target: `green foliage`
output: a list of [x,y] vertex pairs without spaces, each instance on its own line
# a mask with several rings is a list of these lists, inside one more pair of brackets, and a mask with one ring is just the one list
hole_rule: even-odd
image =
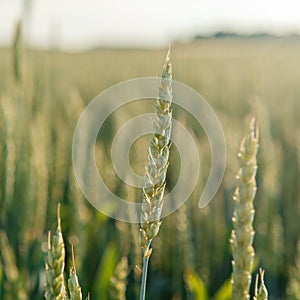
[[293,300],[297,300],[300,299],[300,239],[297,244],[297,251],[294,265],[291,266],[289,270],[290,275],[290,279],[288,284],[287,293],[289,297],[289,299]]
[[187,288],[192,294],[194,300],[208,300],[208,294],[204,283],[201,279],[200,277],[194,270],[190,269],[186,269],[184,276],[185,283]]
[[215,300],[230,300],[232,296],[232,279],[231,277],[225,281],[218,290],[215,294],[213,298]]
[[232,298],[232,281],[231,277],[224,282],[221,286],[216,292],[212,298],[211,299],[208,295],[207,289],[204,283],[200,277],[194,270],[190,269],[186,269],[185,273],[184,274],[184,279],[187,289],[191,294],[192,295],[192,299],[197,300],[206,300],[210,299],[217,300],[231,300]]
[[106,247],[97,271],[94,283],[93,291],[92,296],[94,293],[103,299],[107,299],[108,297],[108,292],[109,292],[108,288],[110,284],[110,280],[113,275],[113,272],[117,264],[117,257],[118,259],[117,249],[115,245],[113,244],[108,244]]

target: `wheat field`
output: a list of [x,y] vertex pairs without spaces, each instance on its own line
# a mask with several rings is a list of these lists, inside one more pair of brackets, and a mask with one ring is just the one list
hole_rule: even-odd
[[[236,183],[235,177],[239,167],[237,156],[241,141],[247,130],[250,120],[254,116],[260,129],[256,196],[254,201],[255,215],[253,226],[255,233],[253,246],[255,250],[250,295],[254,295],[254,281],[260,267],[265,270],[264,281],[269,293],[269,299],[295,300],[300,298],[300,107],[300,39],[204,39],[193,43],[172,45],[171,58],[174,79],[188,85],[200,93],[214,109],[222,125],[227,145],[227,166],[222,184],[214,200],[203,209],[198,209],[197,202],[208,176],[210,165],[210,149],[205,133],[198,123],[182,109],[174,105],[173,116],[182,122],[195,139],[200,154],[201,172],[197,187],[185,205],[163,220],[159,233],[154,240],[148,275],[147,299],[227,299],[232,269],[232,252],[229,241],[233,227],[231,219],[234,207],[233,196]],[[65,248],[66,280],[70,269],[77,276],[84,296],[89,293],[91,299],[124,299],[126,286],[126,299],[138,299],[141,278],[142,254],[139,239],[139,225],[125,223],[111,219],[96,210],[83,196],[74,177],[72,165],[72,138],[77,121],[84,107],[103,90],[121,81],[137,77],[160,76],[167,49],[102,49],[71,53],[25,49],[23,45],[16,45],[10,49],[0,49],[0,267],[0,299],[41,299],[45,294],[46,277],[45,262],[48,245],[48,231],[55,233],[57,226],[57,204],[61,203],[61,225]],[[129,107],[130,114],[117,111],[111,115],[99,132],[96,147],[97,164],[109,189],[121,197],[141,201],[141,190],[127,186],[114,173],[110,157],[110,149],[113,136],[126,120],[135,115],[154,110],[153,102],[142,101]],[[142,175],[146,164],[149,139],[146,138],[133,144],[130,160],[134,170]],[[172,146],[167,177],[167,191],[171,190],[177,180],[180,167],[177,148]],[[74,248],[76,271],[72,260],[72,244]]]

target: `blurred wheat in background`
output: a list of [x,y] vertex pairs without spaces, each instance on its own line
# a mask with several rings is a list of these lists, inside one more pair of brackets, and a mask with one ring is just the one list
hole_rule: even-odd
[[[17,29],[12,49],[0,49],[0,299],[40,299],[52,292],[45,286],[57,276],[62,281],[55,292],[61,295],[68,292],[72,300],[90,293],[92,299],[138,299],[142,265],[138,226],[110,219],[94,209],[83,197],[74,178],[71,161],[71,147],[74,128],[84,106],[100,92],[118,82],[132,78],[157,74],[161,67],[167,49],[140,50],[104,49],[70,54],[61,52],[32,50],[22,47],[20,29]],[[210,149],[205,134],[200,126],[178,106],[173,107],[173,116],[187,127],[199,146],[201,175],[196,189],[184,206],[164,220],[159,234],[153,241],[152,263],[149,271],[147,295],[149,299],[230,299],[231,291],[232,256],[229,241],[232,229],[237,233],[239,220],[232,226],[231,218],[234,209],[232,199],[235,187],[235,174],[239,167],[236,156],[249,114],[256,115],[260,130],[260,150],[257,157],[259,167],[256,179],[258,189],[255,199],[254,239],[255,259],[246,276],[258,274],[258,266],[267,271],[264,277],[261,273],[259,288],[255,289],[254,279],[249,289],[250,298],[265,299],[267,287],[268,299],[300,300],[299,250],[300,188],[299,142],[300,138],[299,117],[300,41],[296,39],[226,39],[205,39],[189,44],[174,44],[172,50],[173,78],[186,84],[198,91],[207,99],[221,121],[228,147],[227,169],[222,185],[212,203],[200,211],[196,205],[208,175],[210,166]],[[99,134],[96,145],[97,163],[101,163],[102,176],[112,192],[126,199],[141,199],[141,191],[124,185],[114,172],[110,157],[110,146],[114,135],[121,126],[120,121],[132,117],[121,112],[114,113],[105,123]],[[170,163],[166,179],[168,192],[176,182],[180,164],[175,147],[169,157]],[[137,115],[144,111],[153,112],[153,103],[145,102],[144,106],[133,105],[130,110],[131,115]],[[61,225],[56,232],[57,203],[61,203]],[[48,229],[55,234],[49,248],[47,240]],[[133,156],[141,150],[145,146],[133,145]],[[137,160],[131,163],[134,170],[145,163]],[[61,247],[63,238],[65,252],[55,251],[53,247]],[[53,262],[55,255],[65,255],[63,267],[62,257]],[[72,244],[76,255],[72,260]]]

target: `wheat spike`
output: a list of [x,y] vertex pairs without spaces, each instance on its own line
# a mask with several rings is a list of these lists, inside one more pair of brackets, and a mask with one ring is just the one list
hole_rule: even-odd
[[163,199],[165,187],[165,182],[168,165],[170,142],[172,112],[170,107],[172,100],[172,88],[171,84],[172,80],[172,68],[169,59],[169,51],[162,71],[162,75],[159,90],[159,95],[156,102],[156,115],[153,123],[154,133],[148,151],[148,164],[146,168],[146,186],[143,190],[142,197],[141,226],[140,231],[140,239],[143,250],[144,256],[150,256],[151,252],[150,245],[154,237],[158,234],[161,223],[160,218],[163,203]]
[[82,300],[82,295],[81,288],[79,284],[78,279],[76,272],[75,263],[74,248],[72,245],[72,266],[70,270],[70,275],[68,281],[68,287],[70,295],[70,300]]
[[264,283],[264,270],[260,269],[260,279],[261,283],[259,289],[258,288],[258,275],[256,276],[255,289],[255,293],[254,300],[268,300],[268,292],[266,287]]
[[66,289],[64,279],[65,255],[65,250],[63,238],[61,230],[60,209],[60,203],[58,207],[57,217],[58,223],[57,229],[53,237],[51,243],[51,236],[50,231],[48,237],[48,252],[46,258],[46,291],[45,296],[46,300],[63,300],[67,299],[66,293]]
[[252,225],[255,211],[254,209],[253,202],[256,192],[256,182],[255,178],[257,169],[257,164],[256,157],[258,149],[258,131],[254,119],[250,125],[249,130],[245,138],[243,139],[238,156],[239,170],[237,177],[237,184],[233,198],[234,202],[233,225],[233,229],[230,241],[233,253],[233,259],[232,264],[233,268],[232,285],[233,289],[232,294],[232,300],[246,300],[250,299],[249,291],[251,280],[251,274],[254,256],[254,250],[252,246],[254,235],[254,231]]
[[115,270],[113,275],[110,280],[110,288],[109,292],[111,300],[125,300],[126,298],[126,288],[127,284],[128,268],[128,261],[126,257],[123,257],[118,264]]
[[165,182],[168,165],[172,116],[171,104],[172,100],[172,69],[169,58],[170,48],[166,58],[166,62],[163,67],[159,90],[159,95],[156,102],[156,114],[153,123],[154,132],[148,151],[148,164],[146,168],[146,186],[143,190],[142,195],[142,205],[140,219],[141,226],[140,229],[140,243],[143,250],[143,265],[140,300],[145,300],[146,283],[148,264],[152,251],[150,247],[153,239],[158,233],[161,223],[160,218],[163,202],[164,193],[166,182]]

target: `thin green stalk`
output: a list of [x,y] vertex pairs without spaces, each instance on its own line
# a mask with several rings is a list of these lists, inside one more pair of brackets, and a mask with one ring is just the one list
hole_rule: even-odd
[[16,83],[20,83],[21,81],[21,56],[21,48],[22,40],[21,42],[22,36],[22,20],[19,20],[16,26],[13,44],[13,66],[15,81]]
[[145,298],[146,288],[147,276],[148,270],[149,258],[151,257],[147,256],[149,257],[143,257],[143,261],[142,278],[141,287],[140,296],[140,300],[144,300]]
[[[17,266],[15,254],[5,231],[0,230],[0,271],[2,270],[6,278],[6,282],[2,281],[1,284],[3,284],[4,291],[3,296],[5,293],[5,299],[10,300],[18,299],[21,300],[27,300],[28,298],[26,287],[24,283],[23,275],[20,271]],[[0,299],[1,297],[1,290],[0,292]]]

